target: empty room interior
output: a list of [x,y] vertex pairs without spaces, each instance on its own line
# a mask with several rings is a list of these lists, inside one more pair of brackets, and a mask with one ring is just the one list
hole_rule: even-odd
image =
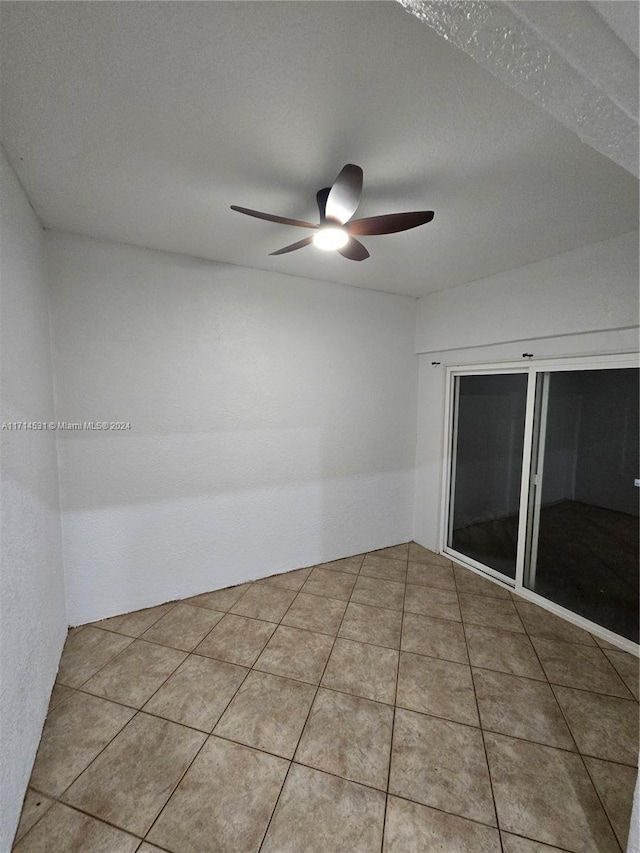
[[640,853],[638,775],[638,528],[640,481],[638,410],[638,4],[635,0],[546,2],[431,2],[427,0],[55,2],[1,0],[0,257],[1,298],[0,853]]

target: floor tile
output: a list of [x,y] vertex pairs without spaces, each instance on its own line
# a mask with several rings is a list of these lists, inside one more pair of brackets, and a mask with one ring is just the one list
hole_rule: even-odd
[[453,570],[450,566],[445,566],[433,564],[409,562],[407,573],[407,583],[417,584],[455,590],[455,584]]
[[365,554],[361,554],[317,565],[316,568],[319,568],[347,573],[358,574],[364,558]]
[[554,847],[507,833],[502,832],[501,835],[503,846],[503,853],[554,853],[559,850],[559,853],[563,853],[560,848]]
[[70,788],[64,798],[68,803],[131,832],[142,836],[146,833],[206,738],[203,733],[139,712]]
[[273,622],[279,622],[296,596],[296,591],[263,585],[254,584],[231,609],[231,613]]
[[251,667],[276,629],[276,624],[249,618],[227,614],[214,628],[211,632],[195,649],[196,653],[244,666]]
[[468,658],[463,627],[458,622],[405,612],[402,628],[402,643],[401,648],[406,651],[461,663],[468,663]]
[[444,718],[469,725],[479,726],[479,722],[471,671],[468,665],[405,652],[401,652],[396,703],[400,707]]
[[384,853],[427,853],[427,851],[451,851],[451,853],[501,853],[500,837],[496,829],[412,802],[391,796],[388,801],[385,824]]
[[249,675],[216,726],[214,734],[290,759],[294,753],[316,692],[316,686],[253,670]]
[[516,607],[526,630],[530,635],[547,639],[578,643],[592,646],[596,645],[591,635],[586,631],[572,624],[535,604],[526,601],[518,597],[516,601]]
[[401,561],[382,556],[367,554],[362,565],[360,572],[360,576],[372,577],[387,580],[395,581],[405,583],[407,572],[407,566],[406,559]]
[[493,734],[485,734],[485,738],[496,806],[501,828],[505,831],[525,836],[550,845],[584,853],[619,853],[617,843],[580,757],[567,751]]
[[510,599],[498,599],[490,597],[463,593],[459,593],[459,598],[462,615],[462,621],[466,624],[471,624],[523,633],[524,629],[514,605]]
[[54,804],[54,800],[39,792],[29,789],[26,793],[18,826],[15,837],[16,842],[22,838],[46,813]]
[[141,840],[125,832],[79,812],[60,803],[56,803],[31,831],[27,833],[14,849],[16,853],[135,853]]
[[224,616],[222,612],[185,604],[177,604],[168,614],[164,616],[142,635],[142,639],[189,652],[193,650],[196,646]]
[[389,706],[358,697],[320,688],[314,702],[295,755],[295,761],[349,780],[385,790],[387,785],[393,721],[393,709]]
[[446,557],[423,547],[412,541],[409,545],[409,561],[416,562],[429,563],[438,565],[453,566],[452,562]]
[[193,654],[189,656],[144,707],[146,712],[210,733],[245,678],[248,672],[247,668]]
[[260,853],[354,853],[371,853],[380,849],[382,837],[385,805],[385,797],[382,792],[302,766],[294,764],[288,776]]
[[393,559],[406,562],[408,558],[409,548],[409,543],[405,543],[387,547],[368,553],[367,556]]
[[405,798],[490,825],[496,825],[491,788],[481,733],[479,729],[402,709],[396,709],[389,792]]
[[164,616],[176,605],[175,601],[148,608],[119,615],[93,623],[94,626],[135,638],[140,636],[156,622]]
[[184,600],[185,603],[226,612],[230,610],[251,586],[250,582],[239,585],[201,594]]
[[339,632],[340,637],[371,643],[392,648],[398,648],[400,644],[402,612],[350,602],[347,607]]
[[52,690],[48,707],[48,712],[51,711],[74,693],[74,689],[61,684],[55,683]]
[[426,587],[421,585],[407,584],[404,608],[407,611],[427,616],[452,620],[460,622],[461,617],[457,594],[455,590]]
[[639,683],[640,671],[640,664],[637,657],[621,650],[613,649],[611,650],[607,649],[603,651],[637,701],[640,697]]
[[314,568],[309,577],[302,588],[302,592],[309,594],[314,594],[344,601],[348,601],[357,578],[352,573],[340,572],[334,570],[319,568]]
[[635,701],[563,687],[554,687],[554,692],[563,711],[580,751],[585,754],[612,761],[635,765],[638,759],[638,706]]
[[575,745],[553,692],[546,682],[536,681],[507,674],[474,668],[473,674],[482,727],[486,730],[575,751]]
[[612,650],[614,649],[618,649],[618,646],[617,646],[602,638],[601,638],[594,634],[591,635],[592,638],[598,646],[604,649],[608,649]]
[[636,768],[626,766],[585,756],[585,764],[606,811],[622,849],[626,850],[629,833],[637,774]]
[[256,583],[262,584],[299,591],[302,586],[309,576],[313,568],[309,567],[281,573],[257,580]]
[[257,853],[290,763],[282,759],[214,736],[209,738],[177,788],[148,835],[148,840],[177,853],[201,853],[205,851],[236,851],[244,853]]
[[475,573],[468,569],[458,566],[454,566],[455,581],[459,593],[482,595],[497,598],[511,600],[511,596],[509,591],[490,580]]
[[533,644],[549,681],[555,684],[603,693],[631,699],[631,695],[616,671],[599,648],[537,638],[532,637]]
[[[266,831],[263,853],[381,852],[386,781],[390,780],[383,853],[442,850],[500,853],[489,770],[492,774],[500,812],[503,853],[619,853],[625,842],[636,775],[638,732],[638,662],[633,656],[433,552],[412,543],[342,559],[70,629],[22,816],[15,850],[60,853],[121,853],[133,839],[135,853],[202,853],[206,850],[258,853]],[[62,817],[54,827],[49,815],[57,810]]]
[[140,640],[134,640],[131,644],[107,664],[83,686],[83,690],[96,695],[137,708],[141,707],[178,667],[186,657],[186,653],[177,650]]
[[398,662],[398,652],[391,649],[338,638],[335,643],[322,680],[323,686],[361,697],[391,704],[394,703]]
[[464,627],[471,664],[475,666],[545,681],[546,677],[530,640],[526,635],[507,631],[468,624]]
[[80,632],[68,636],[61,658],[56,681],[70,687],[78,687],[86,681],[112,658],[133,642],[132,638],[88,626]]
[[355,603],[366,604],[401,611],[403,607],[405,585],[403,583],[359,576],[350,599]]
[[279,626],[269,641],[255,664],[255,669],[312,683],[319,683],[334,642],[333,638],[326,635],[291,627]]
[[321,596],[300,593],[293,602],[283,618],[281,623],[285,625],[335,635],[340,625],[346,606],[345,602]]
[[134,716],[134,710],[77,691],[48,715],[46,721],[32,772],[30,784],[39,791],[58,797],[80,774],[110,741]]

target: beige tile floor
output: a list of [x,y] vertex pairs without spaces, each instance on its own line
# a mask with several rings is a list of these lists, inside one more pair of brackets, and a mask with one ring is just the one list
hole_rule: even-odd
[[556,850],[590,853],[619,853],[626,845],[638,752],[638,660],[412,542],[117,617],[69,631],[14,849],[18,853],[215,853],[422,853],[435,850],[476,853],[539,853]]

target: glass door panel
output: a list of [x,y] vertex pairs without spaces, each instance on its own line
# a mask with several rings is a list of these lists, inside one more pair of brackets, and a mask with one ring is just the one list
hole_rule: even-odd
[[524,585],[536,593],[634,642],[638,642],[638,568],[639,462],[638,445],[639,371],[634,368],[609,369],[539,373],[537,379]]
[[511,579],[515,578],[528,374],[524,373],[465,375],[455,377],[455,387],[449,522],[447,547]]

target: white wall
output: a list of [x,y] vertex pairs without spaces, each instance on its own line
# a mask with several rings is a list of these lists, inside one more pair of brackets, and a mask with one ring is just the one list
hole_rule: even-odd
[[416,352],[426,353],[488,345],[633,327],[638,325],[638,232],[631,233],[587,246],[513,270],[425,296],[418,301]]
[[58,432],[68,609],[72,625],[282,571],[408,540],[412,536],[415,446],[417,360],[413,347],[416,303],[413,299],[210,262],[49,231],[47,238],[52,286],[58,420],[131,422],[130,432]]
[[[67,628],[64,595],[55,435],[49,431],[1,430],[0,435],[0,521],[1,525],[0,610],[0,851],[10,849],[41,731]],[[47,283],[45,271],[42,230],[4,154],[0,148],[0,293],[2,302],[1,327],[1,422],[49,421],[54,419]]]
[[438,548],[439,532],[446,366],[521,361],[523,352],[533,353],[535,357],[553,357],[635,351],[638,347],[638,236],[635,232],[452,289],[427,295],[419,300],[416,344],[419,360],[418,422],[414,538],[426,547]]

